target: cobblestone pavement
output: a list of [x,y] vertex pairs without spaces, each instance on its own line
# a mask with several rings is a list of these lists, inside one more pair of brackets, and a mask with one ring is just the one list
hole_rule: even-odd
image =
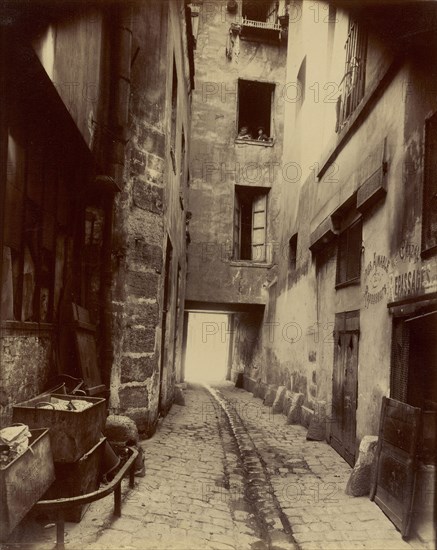
[[[173,406],[167,417],[160,422],[156,434],[149,440],[142,442],[146,459],[146,477],[136,479],[134,490],[129,490],[127,480],[123,484],[122,518],[114,518],[112,496],[93,503],[79,524],[66,523],[66,550],[84,548],[96,550],[127,548],[199,550],[204,549],[231,550],[281,550],[322,548],[349,549],[361,548],[396,549],[426,548],[418,543],[402,541],[400,535],[376,505],[366,497],[355,498],[345,495],[344,488],[351,469],[327,443],[305,441],[306,430],[299,426],[288,426],[284,415],[275,415],[250,393],[235,388],[229,383],[223,383],[207,390],[201,387],[188,387],[185,393],[186,406]],[[40,518],[21,523],[6,548],[53,549],[55,541],[55,528],[48,519]]]
[[375,503],[371,502],[368,497],[352,497],[345,494],[345,487],[351,471],[350,467],[326,442],[306,441],[307,429],[297,425],[287,425],[285,415],[272,413],[272,409],[263,405],[261,400],[254,397],[249,393],[230,384],[222,384],[216,387],[229,404],[233,405],[237,414],[241,419],[267,470],[274,493],[291,527],[294,538],[302,550],[319,549],[354,549],[358,548],[395,549],[428,548],[417,539],[404,542],[400,534]]
[[[181,549],[186,550],[215,549],[219,550],[244,549],[262,550],[267,548],[250,502],[245,496],[243,471],[235,441],[227,427],[219,422],[219,415],[212,414],[212,397],[204,388],[198,387],[185,391],[186,406],[174,405],[165,419],[161,421],[156,433],[151,439],[141,442],[145,452],[146,468],[146,477],[136,479],[135,488],[129,491],[127,480],[123,482],[122,518],[112,516],[113,496],[108,497],[92,504],[80,524],[66,523],[66,548],[109,549],[129,548],[148,549]],[[16,530],[13,539],[20,548],[25,544],[32,548],[54,548],[55,527],[49,523],[46,528],[34,521],[25,523]]]

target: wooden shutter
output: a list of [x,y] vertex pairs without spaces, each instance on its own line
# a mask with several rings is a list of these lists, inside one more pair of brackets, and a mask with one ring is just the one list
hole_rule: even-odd
[[252,260],[261,262],[265,261],[266,237],[266,218],[267,196],[268,195],[264,194],[254,198],[252,206]]
[[411,525],[414,489],[418,435],[420,427],[420,409],[383,396],[376,461],[376,477],[374,481],[370,496],[401,532],[403,538],[408,537]]
[[241,211],[240,202],[237,194],[235,193],[234,211],[233,240],[233,259],[240,259],[240,243],[241,221]]

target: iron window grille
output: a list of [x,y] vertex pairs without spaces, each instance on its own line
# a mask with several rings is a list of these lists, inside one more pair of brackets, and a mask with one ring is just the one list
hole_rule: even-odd
[[364,95],[365,83],[365,74],[367,50],[367,34],[363,28],[359,26],[355,20],[350,19],[347,38],[345,45],[346,54],[345,67],[345,72],[341,82],[342,92],[339,98],[337,108],[337,123],[336,132],[340,131],[353,113],[361,101]]

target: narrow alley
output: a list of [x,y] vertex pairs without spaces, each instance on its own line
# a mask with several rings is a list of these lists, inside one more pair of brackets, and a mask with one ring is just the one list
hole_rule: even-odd
[[0,0],[0,550],[174,549],[187,550],[434,549],[437,535],[437,0]]
[[[348,464],[325,442],[307,441],[305,428],[297,425],[287,425],[285,416],[277,413],[249,393],[225,381],[214,386],[188,385],[185,394],[185,406],[175,405],[159,426],[154,437],[142,443],[145,454],[146,476],[136,479],[134,490],[123,489],[122,518],[112,517],[112,499],[108,497],[93,504],[80,524],[68,523],[66,531],[66,547],[72,549],[86,548],[92,550],[120,549],[237,550],[274,550],[351,549],[366,548],[390,550],[433,548],[415,539],[407,543],[380,509],[366,497],[358,498],[346,495],[344,490],[351,470]],[[25,525],[4,548],[52,549],[55,539],[55,525],[43,517],[36,517]]]

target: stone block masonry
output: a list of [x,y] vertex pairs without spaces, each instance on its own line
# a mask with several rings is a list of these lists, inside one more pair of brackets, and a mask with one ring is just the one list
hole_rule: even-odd
[[[114,413],[128,416],[135,421],[141,436],[150,437],[154,432],[159,414],[166,415],[173,401],[178,352],[181,341],[183,315],[178,314],[183,310],[186,266],[186,237],[185,214],[179,198],[185,194],[186,178],[182,170],[175,170],[170,152],[170,146],[174,148],[173,155],[182,161],[182,134],[185,148],[189,145],[189,120],[190,116],[189,87],[186,71],[185,29],[180,16],[180,4],[173,2],[138,4],[133,8],[132,51],[137,53],[131,69],[128,136],[124,160],[124,189],[116,201],[115,221],[114,298],[115,308],[113,338],[114,359],[111,382],[111,408]],[[173,71],[177,77],[177,113],[172,102]],[[170,251],[171,261],[164,262]],[[176,144],[171,141],[176,135]]]

